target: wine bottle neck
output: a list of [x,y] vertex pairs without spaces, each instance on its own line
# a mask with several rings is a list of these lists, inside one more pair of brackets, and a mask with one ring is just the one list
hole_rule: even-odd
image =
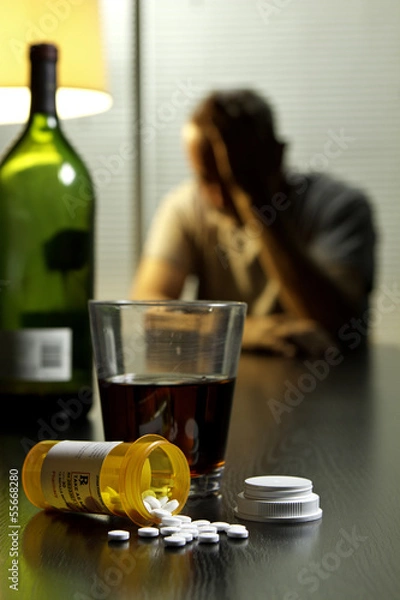
[[45,114],[57,118],[56,103],[55,99],[57,82],[56,79],[56,62],[52,60],[32,60],[31,65],[31,96],[30,121],[37,113]]

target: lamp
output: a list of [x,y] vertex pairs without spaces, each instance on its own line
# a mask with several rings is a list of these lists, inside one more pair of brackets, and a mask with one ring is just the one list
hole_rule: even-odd
[[29,63],[28,46],[33,43],[48,42],[55,43],[59,47],[58,87],[56,100],[59,117],[65,119],[100,113],[109,109],[113,101],[107,89],[101,39],[101,27],[98,0],[1,0],[0,16],[0,123],[10,123],[27,122],[30,104],[29,77]]

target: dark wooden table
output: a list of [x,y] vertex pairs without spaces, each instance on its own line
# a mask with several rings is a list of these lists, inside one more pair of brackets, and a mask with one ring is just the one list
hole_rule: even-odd
[[[295,361],[244,354],[241,359],[230,430],[222,497],[201,502],[189,502],[186,512],[194,516],[235,521],[233,510],[237,493],[241,491],[245,477],[262,474],[292,474],[312,479],[324,512],[320,521],[298,525],[261,524],[248,522],[250,539],[236,542],[223,538],[218,546],[191,544],[180,550],[166,551],[161,542],[138,540],[135,526],[129,521],[115,518],[43,513],[30,504],[19,487],[19,530],[13,547],[8,509],[9,471],[15,468],[20,475],[25,452],[22,441],[38,432],[1,433],[1,599],[6,600],[16,598],[34,600],[142,599],[235,600],[296,600],[300,599],[385,600],[400,598],[400,400],[397,386],[400,370],[400,349],[387,346],[374,346],[367,352],[347,356],[338,364]],[[82,439],[103,439],[98,403],[87,421],[59,434],[59,438]],[[107,532],[111,525],[131,529],[132,535],[127,547],[111,547],[107,542]],[[18,550],[18,592],[9,589],[11,561],[11,548]],[[18,411],[10,407],[10,418],[18,422]]]

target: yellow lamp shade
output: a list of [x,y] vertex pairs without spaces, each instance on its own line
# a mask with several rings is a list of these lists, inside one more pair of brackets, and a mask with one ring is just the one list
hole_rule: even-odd
[[1,0],[0,15],[0,123],[24,122],[28,119],[30,101],[29,84],[30,65],[29,60],[29,46],[33,43],[54,43],[59,49],[58,70],[57,110],[61,119],[65,119],[99,113],[111,108],[112,100],[107,88],[103,56],[100,13],[98,0]]

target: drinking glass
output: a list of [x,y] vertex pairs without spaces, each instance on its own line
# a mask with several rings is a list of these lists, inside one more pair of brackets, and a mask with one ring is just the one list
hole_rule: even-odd
[[239,302],[196,301],[106,301],[90,300],[89,307],[91,334],[100,398],[105,440],[133,441],[144,434],[156,433],[176,444],[185,454],[191,470],[191,496],[203,496],[219,493],[224,464],[231,410],[247,305]]

